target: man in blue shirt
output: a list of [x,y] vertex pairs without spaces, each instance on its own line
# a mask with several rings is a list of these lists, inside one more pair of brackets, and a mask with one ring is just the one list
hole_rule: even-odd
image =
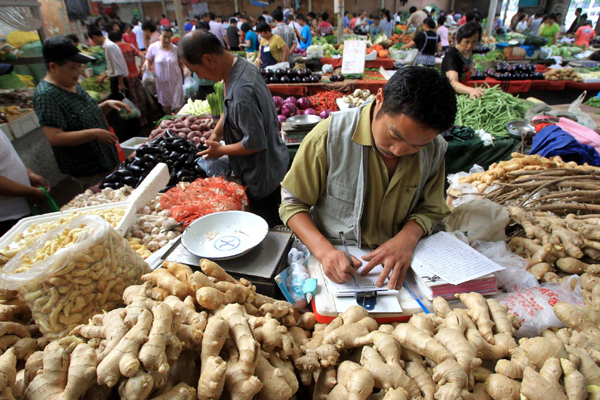
[[186,17],[185,19],[184,30],[186,33],[191,31],[193,27],[193,26],[190,22],[189,17]]
[[312,41],[312,36],[310,28],[307,23],[306,17],[302,14],[298,14],[296,18],[297,22],[299,23],[302,28],[300,35],[298,35],[299,47],[301,50],[305,50],[311,45]]
[[349,16],[351,14],[347,11],[345,11],[344,20],[344,28],[350,28],[350,20]]

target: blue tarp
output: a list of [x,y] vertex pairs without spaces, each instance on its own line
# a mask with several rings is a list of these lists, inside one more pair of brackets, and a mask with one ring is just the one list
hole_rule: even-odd
[[[523,48],[526,52],[527,56],[529,57],[533,56],[534,52],[540,48],[535,46],[517,45],[519,46],[512,46],[513,47],[519,47]],[[504,48],[511,46],[508,43],[496,43],[496,49],[499,50],[504,50]]]
[[533,144],[529,154],[537,154],[546,157],[560,156],[566,162],[574,161],[581,165],[585,163],[596,166],[600,166],[600,157],[597,152],[593,147],[579,143],[575,138],[556,125],[549,125],[536,134],[533,140]]

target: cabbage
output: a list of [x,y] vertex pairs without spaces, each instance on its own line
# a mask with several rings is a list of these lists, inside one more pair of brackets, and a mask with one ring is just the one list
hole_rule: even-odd
[[88,95],[95,101],[98,103],[101,99],[100,93],[99,93],[95,91],[87,91]]
[[305,110],[304,111],[304,115],[318,115],[318,113],[313,108],[309,108]]
[[284,102],[283,98],[279,96],[273,96],[273,100],[275,104],[277,111],[280,111],[281,107],[283,106]]
[[303,110],[310,108],[312,105],[310,99],[306,97],[301,97],[297,102],[297,106],[302,110]]

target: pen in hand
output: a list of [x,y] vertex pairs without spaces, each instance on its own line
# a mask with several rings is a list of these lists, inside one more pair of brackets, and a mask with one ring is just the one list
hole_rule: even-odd
[[349,262],[349,264],[352,268],[353,266],[353,262],[351,257],[349,251],[344,233],[341,230],[339,233],[340,240],[341,240],[344,247],[344,250]]

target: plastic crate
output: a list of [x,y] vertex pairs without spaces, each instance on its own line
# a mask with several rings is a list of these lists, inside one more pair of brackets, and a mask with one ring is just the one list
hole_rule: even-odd
[[146,137],[134,137],[129,139],[122,143],[121,142],[121,147],[126,157],[130,155],[135,151],[143,144],[149,139]]

